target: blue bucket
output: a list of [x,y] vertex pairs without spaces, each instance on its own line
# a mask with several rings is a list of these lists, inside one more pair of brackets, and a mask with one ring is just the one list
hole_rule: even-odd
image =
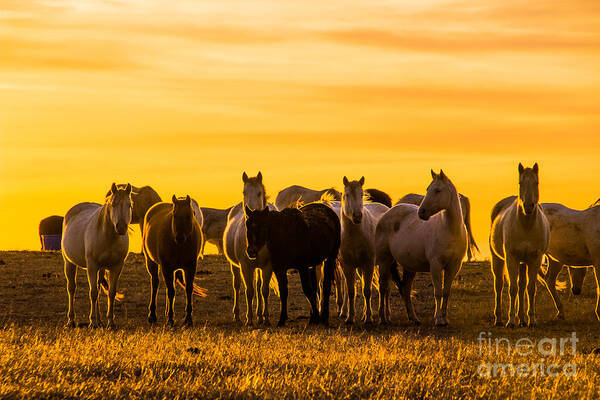
[[42,235],[43,250],[46,251],[57,250],[61,250],[61,235]]

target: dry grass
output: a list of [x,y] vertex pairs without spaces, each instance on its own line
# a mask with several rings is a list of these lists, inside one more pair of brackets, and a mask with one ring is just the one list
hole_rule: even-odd
[[[409,326],[398,296],[392,300],[394,326],[346,327],[333,316],[331,328],[304,328],[308,308],[300,289],[297,275],[291,275],[290,324],[285,328],[246,328],[231,322],[231,280],[228,267],[221,257],[209,256],[202,266],[202,283],[209,291],[209,297],[195,300],[195,325],[192,329],[157,327],[151,328],[145,323],[149,282],[139,255],[130,255],[120,285],[127,298],[116,309],[118,330],[65,329],[66,295],[60,255],[31,252],[1,252],[0,257],[7,265],[0,265],[4,277],[0,287],[0,397],[87,398],[218,398],[245,397],[290,398],[326,397],[343,398],[507,398],[546,398],[554,394],[569,398],[598,397],[599,357],[590,351],[599,346],[600,331],[593,315],[594,291],[589,278],[581,298],[565,299],[568,320],[565,324],[552,321],[553,311],[548,294],[539,289],[537,328],[508,330],[490,327],[493,299],[488,265],[480,262],[465,265],[455,286],[449,312],[451,327],[436,330],[432,325],[433,303],[428,275],[420,276],[416,284],[415,306],[424,323],[421,327]],[[576,353],[543,358],[539,355],[524,357],[502,351],[498,354],[481,354],[477,339],[480,331],[490,331],[494,337],[508,337],[513,343],[519,338],[565,337],[575,331],[579,340]],[[577,377],[519,377],[489,378],[478,376],[477,369],[482,362],[577,364]],[[86,321],[88,304],[86,275],[80,272],[77,305],[78,321]],[[183,291],[178,289],[176,317],[183,318]],[[159,302],[159,322],[163,322],[164,289],[162,285]],[[278,299],[271,297],[272,321],[278,316]]]

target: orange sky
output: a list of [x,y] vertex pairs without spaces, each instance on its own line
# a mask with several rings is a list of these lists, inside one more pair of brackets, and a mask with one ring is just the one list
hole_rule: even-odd
[[[341,176],[366,176],[366,186],[387,190],[395,199],[410,191],[423,192],[430,180],[429,168],[443,169],[472,201],[474,233],[487,255],[488,215],[495,200],[516,192],[516,163],[541,163],[541,201],[556,201],[583,208],[600,196],[600,4],[597,0],[399,1],[176,1],[1,0],[0,5],[0,249],[38,249],[37,222],[47,215],[62,214],[78,201],[100,201],[112,181],[154,185],[163,198],[189,193],[205,206],[225,207],[241,200],[241,172],[262,170],[271,197],[288,184],[300,184],[317,188],[341,185]],[[137,233],[131,245],[140,248]]]

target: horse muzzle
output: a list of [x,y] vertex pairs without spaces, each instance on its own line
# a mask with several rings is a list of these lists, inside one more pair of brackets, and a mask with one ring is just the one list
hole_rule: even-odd
[[352,222],[355,224],[360,224],[362,221],[363,214],[356,214],[352,216]]
[[418,213],[419,218],[422,220],[427,221],[430,217],[430,216],[425,209],[421,208],[419,208]]
[[177,234],[174,239],[177,244],[185,243],[187,240],[188,239],[188,235],[182,234]]
[[253,260],[257,258],[258,253],[256,250],[256,249],[251,248],[247,248],[246,251],[246,255],[247,255],[249,259]]
[[525,204],[523,207],[524,212],[526,215],[530,215],[534,212],[535,208],[535,204]]
[[572,294],[576,296],[580,295],[582,291],[581,288],[573,287],[571,291],[572,291]]
[[126,235],[127,233],[127,224],[123,222],[118,222],[115,227],[116,231],[119,235]]

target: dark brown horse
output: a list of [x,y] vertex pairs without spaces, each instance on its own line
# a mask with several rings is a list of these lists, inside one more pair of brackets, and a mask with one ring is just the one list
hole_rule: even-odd
[[194,291],[194,278],[202,244],[202,232],[192,207],[192,202],[189,196],[179,199],[173,194],[172,203],[159,203],[152,206],[145,216],[143,236],[143,250],[146,262],[146,268],[151,277],[151,295],[148,319],[150,323],[156,322],[156,297],[159,283],[158,268],[160,266],[167,290],[166,314],[170,325],[174,324],[173,311],[175,292],[174,283],[176,270],[183,269],[185,277],[186,303],[184,325],[192,326],[192,295]]
[[336,266],[336,260],[340,245],[341,228],[339,219],[331,208],[321,203],[312,203],[299,208],[287,208],[281,211],[272,211],[267,208],[253,211],[245,205],[246,223],[247,257],[254,260],[265,246],[270,256],[273,271],[278,281],[281,304],[281,312],[278,326],[283,326],[287,318],[287,300],[288,294],[287,269],[295,269],[299,270],[303,292],[311,304],[310,324],[319,323],[319,310],[317,302],[317,285],[315,268],[324,262],[324,274],[323,295],[321,299],[321,322],[327,325],[329,314],[329,299]]
[[39,234],[41,245],[41,249],[45,250],[43,241],[42,236],[49,235],[62,235],[62,228],[64,217],[55,215],[54,216],[50,216],[41,220],[39,226]]

